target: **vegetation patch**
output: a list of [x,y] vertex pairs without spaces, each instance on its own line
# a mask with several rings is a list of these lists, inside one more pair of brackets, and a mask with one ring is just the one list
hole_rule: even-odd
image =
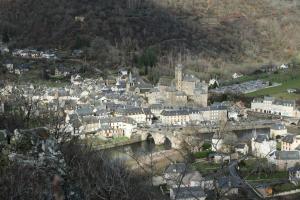
[[221,165],[218,163],[216,163],[204,161],[202,162],[193,163],[192,166],[193,169],[198,171],[202,174],[206,174],[215,172],[216,170],[220,169]]
[[210,150],[205,150],[203,151],[197,152],[193,154],[194,157],[198,159],[205,158],[207,158],[210,153],[212,153],[212,151]]
[[280,184],[273,186],[273,192],[274,194],[284,192],[293,190],[300,189],[300,185],[298,186],[296,186],[291,183],[283,183],[285,184]]

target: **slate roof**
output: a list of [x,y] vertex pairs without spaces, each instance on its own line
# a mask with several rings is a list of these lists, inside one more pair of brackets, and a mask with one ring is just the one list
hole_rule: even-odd
[[206,195],[202,188],[200,186],[197,186],[193,187],[187,187],[173,188],[174,194],[178,194],[176,196],[177,199],[193,199],[206,197]]
[[257,136],[255,140],[256,142],[261,143],[266,140],[267,142],[269,140],[268,136],[264,134],[261,134],[257,135]]
[[288,135],[287,135],[282,138],[282,142],[291,143],[293,143],[295,135],[290,134]]
[[295,172],[300,171],[300,166],[294,166],[296,167],[292,167],[287,170],[290,172]]
[[100,119],[100,123],[103,124],[109,124],[119,122],[127,123],[135,125],[136,124],[138,123],[133,119],[128,117],[120,116],[118,117],[109,117]]
[[91,107],[82,107],[84,108],[80,108],[76,110],[76,112],[79,116],[83,116],[92,115],[93,113],[93,108]]
[[240,149],[244,149],[246,145],[247,144],[241,143],[240,143],[236,145],[235,148]]
[[196,113],[200,113],[204,111],[215,110],[227,110],[227,107],[222,105],[215,105],[211,106],[205,107],[193,109],[187,109],[190,115],[191,114]]
[[271,129],[277,130],[281,130],[286,129],[285,125],[280,123],[275,123],[277,124],[272,125]]
[[296,102],[295,104],[295,100],[288,100],[276,99],[273,97],[265,96],[264,99],[259,98],[255,98],[253,101],[253,102],[257,102],[270,101],[274,104],[277,105],[292,106],[295,106]]
[[190,172],[188,173],[184,176],[182,181],[185,183],[187,183],[193,181],[201,181],[202,179],[202,175],[197,171],[192,171],[194,172]]
[[163,108],[163,104],[152,104],[148,107],[150,107],[150,109],[162,109]]
[[2,140],[3,141],[7,141],[8,133],[8,131],[6,130],[0,130],[0,144]]
[[129,115],[142,114],[144,113],[142,109],[143,108],[139,108],[138,107],[134,108],[130,108],[118,110],[118,114],[119,113],[123,115]]
[[187,110],[163,110],[161,113],[161,115],[166,116],[172,116],[183,115],[187,115],[189,114]]
[[174,163],[176,164],[172,164],[167,167],[165,171],[165,173],[182,173],[186,170],[186,166],[187,167],[185,163]]
[[218,186],[221,188],[228,188],[237,187],[238,185],[237,180],[232,177],[222,177],[218,179]]
[[89,124],[92,124],[99,123],[99,118],[92,116],[86,116],[82,118],[82,122]]
[[300,154],[299,154],[300,152],[298,151],[276,151],[275,154],[276,159],[279,160],[300,160]]

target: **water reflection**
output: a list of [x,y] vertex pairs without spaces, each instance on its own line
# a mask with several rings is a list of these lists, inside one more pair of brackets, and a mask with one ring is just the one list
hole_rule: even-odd
[[[156,145],[152,136],[150,135],[149,135],[146,141],[144,141],[128,145],[117,147],[107,150],[108,151],[114,156],[112,157],[118,158],[124,160],[126,160],[132,156],[136,157],[149,155],[152,153],[164,150],[170,150],[172,145],[171,142],[167,137],[165,140],[163,144],[161,145]],[[255,129],[257,130],[252,130],[234,131],[236,134],[239,140],[239,142],[249,142],[254,135],[257,134],[269,134],[269,129]],[[201,135],[201,139],[207,142],[210,142],[212,138],[214,133],[207,133]]]
[[112,152],[113,157],[118,158],[123,160],[126,159],[130,158],[130,156],[132,156],[136,157],[149,155],[152,153],[164,150],[168,150],[171,149],[171,142],[169,139],[165,139],[164,144],[160,145],[156,145],[153,138],[150,136],[149,136],[146,141],[144,141],[128,145],[117,147],[108,150],[111,154]]

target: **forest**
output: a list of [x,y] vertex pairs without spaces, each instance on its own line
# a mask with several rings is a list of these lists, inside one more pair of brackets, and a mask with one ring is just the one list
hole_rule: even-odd
[[141,68],[142,73],[147,74],[152,71],[161,75],[170,75],[175,62],[181,62],[187,65],[196,72],[211,71],[221,72],[224,68],[243,63],[248,63],[252,64],[285,60],[297,54],[300,46],[299,25],[299,5],[298,1],[268,0],[226,0],[222,1],[214,0],[114,0],[54,0],[50,1],[26,0],[5,0],[0,2],[0,30],[3,41],[8,41],[11,48],[32,47],[42,49],[48,48],[65,49],[83,49],[88,60],[95,61],[102,67],[137,66]]

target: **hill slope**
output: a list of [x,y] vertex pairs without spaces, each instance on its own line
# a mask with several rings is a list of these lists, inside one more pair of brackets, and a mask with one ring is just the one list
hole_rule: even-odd
[[154,64],[158,62],[162,65],[172,65],[176,60],[179,52],[181,61],[193,64],[191,60],[198,60],[198,65],[225,65],[229,63],[260,61],[267,59],[284,59],[296,54],[300,47],[300,37],[298,33],[300,29],[300,9],[295,1],[273,0],[176,0],[57,0],[7,0],[1,1],[0,12],[0,31],[4,34],[8,34],[11,40],[11,45],[15,47],[29,47],[82,48],[87,50],[90,59],[98,59],[107,65],[130,64],[152,65],[153,63],[146,60],[154,54]]

